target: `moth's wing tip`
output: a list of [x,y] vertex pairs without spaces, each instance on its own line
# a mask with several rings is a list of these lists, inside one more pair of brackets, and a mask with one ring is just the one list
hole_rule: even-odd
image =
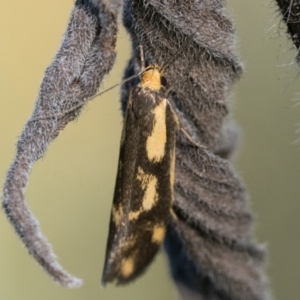
[[102,278],[101,283],[101,287],[102,289],[106,288],[106,282],[107,284],[106,280],[103,279],[105,278]]
[[104,269],[102,276],[101,283],[101,287],[104,288],[106,287],[107,283],[112,283],[116,280],[118,280],[116,276],[110,272],[108,272],[108,271]]
[[122,282],[119,281],[119,278],[113,277],[109,277],[111,278],[102,278],[101,282],[101,286],[102,288],[106,288],[106,287],[108,283],[116,285],[116,286],[121,285],[122,285]]
[[125,278],[114,273],[105,273],[102,275],[101,286],[103,288],[105,288],[107,284],[108,283],[113,284],[117,286],[120,286],[125,285],[132,281],[134,279],[132,278]]
[[112,280],[109,280],[109,276],[107,272],[106,272],[104,268],[102,275],[101,283],[101,287],[104,288],[106,287],[107,283],[108,283]]

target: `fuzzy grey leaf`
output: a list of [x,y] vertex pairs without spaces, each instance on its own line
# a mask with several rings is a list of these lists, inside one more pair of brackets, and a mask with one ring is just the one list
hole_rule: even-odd
[[[205,150],[198,148],[193,145],[179,145],[177,153],[176,187],[175,185],[176,198],[174,207],[178,220],[174,222],[170,228],[168,238],[166,242],[166,248],[169,255],[173,275],[179,283],[199,292],[209,299],[215,293],[222,299],[245,299],[249,300],[270,299],[266,286],[266,280],[263,270],[263,264],[265,255],[263,247],[257,245],[253,237],[252,227],[253,223],[252,215],[249,209],[244,189],[229,162]],[[210,288],[206,288],[200,284],[208,280]],[[179,251],[179,260],[173,251]],[[175,250],[177,243],[181,243],[177,246],[180,250]],[[193,280],[186,281],[192,276]],[[184,272],[181,266],[185,265]],[[187,260],[184,264],[181,260]]]
[[[232,83],[241,75],[242,68],[234,47],[234,29],[231,21],[226,14],[223,0],[203,1],[190,0],[186,1],[125,0],[124,9],[124,24],[131,35],[133,48],[132,57],[125,72],[125,78],[140,71],[139,44],[143,46],[147,64],[156,63],[162,66],[182,47],[182,51],[175,57],[163,73],[172,89],[169,99],[180,119],[182,126],[192,137],[195,142],[207,146],[207,151],[192,144],[181,133],[177,136],[175,195],[174,209],[177,219],[170,225],[165,244],[169,258],[173,277],[184,299],[227,300],[263,300],[270,299],[264,272],[264,249],[255,242],[253,235],[253,220],[243,185],[233,169],[228,159],[234,150],[237,142],[238,130],[228,115],[228,97]],[[132,82],[122,86],[122,109],[126,107],[129,91],[137,82]]]
[[30,253],[55,281],[66,287],[76,287],[81,285],[81,281],[67,273],[58,263],[51,247],[41,233],[38,223],[26,205],[24,198],[24,193],[30,170],[34,162],[44,155],[50,143],[57,137],[59,133],[67,124],[78,116],[83,106],[96,92],[103,78],[112,68],[115,58],[115,49],[117,29],[117,20],[120,1],[99,1],[77,0],[73,9],[69,23],[61,47],[52,63],[47,69],[32,116],[27,122],[18,141],[16,157],[8,172],[3,192],[3,206],[8,218]]

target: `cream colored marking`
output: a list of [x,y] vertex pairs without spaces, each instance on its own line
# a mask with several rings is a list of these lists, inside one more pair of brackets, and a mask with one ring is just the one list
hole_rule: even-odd
[[164,100],[158,105],[154,108],[152,112],[154,115],[154,125],[151,134],[147,139],[146,144],[146,149],[147,155],[150,161],[159,162],[162,160],[165,154],[165,147],[167,139],[166,122],[166,110],[167,100]]
[[142,75],[141,84],[142,87],[146,87],[150,89],[155,91],[159,91],[161,87],[161,72],[159,66],[155,65],[153,65],[153,68],[151,68],[143,73]]
[[148,186],[150,181],[157,178],[154,175],[150,174],[146,174],[142,168],[140,167],[138,167],[138,171],[137,176],[136,175],[137,180],[141,181],[141,186],[144,191]]
[[156,190],[157,184],[157,179],[155,176],[151,175],[146,175],[149,176],[149,180],[145,192],[143,199],[142,206],[143,206],[143,210],[150,210],[156,203],[158,199],[158,195]]
[[136,211],[133,211],[129,213],[129,220],[131,221],[137,219],[142,211],[140,210]]
[[116,209],[114,205],[112,208],[112,212],[114,223],[115,221],[116,226],[119,226],[124,215],[122,206],[119,207],[119,209]]
[[142,205],[140,209],[136,211],[131,211],[129,214],[129,220],[131,221],[137,219],[142,212],[150,210],[156,203],[158,200],[158,196],[156,188],[157,188],[157,184],[158,180],[155,176],[150,174],[146,174],[142,168],[138,166],[138,170],[136,178],[140,181],[142,190],[144,191],[144,197],[143,195]]
[[146,183],[147,177],[144,171],[141,167],[138,167],[137,180],[141,181],[141,184],[143,191],[146,187],[147,181]]
[[174,192],[175,176],[175,149],[172,149],[170,155],[170,183],[172,198],[171,200],[173,203],[174,199]]
[[126,258],[128,259],[123,259],[121,265],[121,273],[124,277],[128,277],[133,273],[134,269],[134,260],[131,258]]
[[138,217],[137,213],[141,213],[144,210],[150,210],[156,203],[158,199],[158,195],[156,190],[158,181],[156,177],[155,176],[150,174],[146,174],[143,169],[139,166],[137,176],[136,178],[141,182],[141,186],[143,190],[145,190],[143,199],[142,203],[142,207],[138,212],[134,212],[132,213],[132,217]]
[[159,244],[162,243],[163,240],[165,236],[165,232],[166,232],[165,226],[160,225],[156,225],[153,230],[152,238],[152,242],[155,243]]

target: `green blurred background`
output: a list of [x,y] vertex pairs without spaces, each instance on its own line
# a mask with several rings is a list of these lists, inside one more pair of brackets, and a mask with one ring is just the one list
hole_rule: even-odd
[[[26,195],[30,207],[41,223],[43,232],[52,244],[61,264],[73,274],[84,279],[85,285],[80,289],[68,290],[55,285],[26,252],[1,211],[0,218],[0,300],[95,299],[141,299],[145,300],[176,299],[176,292],[168,277],[169,272],[164,257],[160,254],[144,276],[129,286],[116,288],[112,286],[102,289],[100,283],[118,155],[118,148],[122,123],[119,107],[119,91],[116,89],[90,103],[77,122],[69,124],[50,147],[46,156],[35,165],[32,171]],[[234,116],[244,131],[241,146],[234,160],[238,171],[247,185],[257,217],[257,233],[259,241],[268,243],[269,255],[268,270],[275,299],[299,300],[300,290],[300,220],[299,216],[300,204],[300,144],[292,144],[298,138],[295,133],[296,125],[300,120],[299,96],[300,86],[296,67],[293,60],[295,53],[285,35],[284,28],[280,30],[275,5],[269,4],[270,0],[255,0],[249,1],[231,0],[228,8],[236,23],[238,38],[238,46],[246,71],[242,79],[235,87],[232,99]],[[0,174],[2,183],[15,151],[15,144],[25,122],[31,113],[44,72],[59,46],[74,0],[54,0],[8,1],[0,0],[0,97],[1,101],[0,116]],[[117,62],[113,72],[108,76],[103,87],[108,87],[119,81],[130,52],[127,33],[122,29],[119,33]]]

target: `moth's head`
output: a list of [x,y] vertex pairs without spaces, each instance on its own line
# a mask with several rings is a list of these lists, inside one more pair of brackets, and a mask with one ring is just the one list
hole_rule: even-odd
[[161,89],[162,85],[162,71],[161,67],[155,64],[153,64],[146,68],[146,69],[142,74],[141,82],[141,86],[144,87],[146,87],[150,89],[155,91],[159,91]]

